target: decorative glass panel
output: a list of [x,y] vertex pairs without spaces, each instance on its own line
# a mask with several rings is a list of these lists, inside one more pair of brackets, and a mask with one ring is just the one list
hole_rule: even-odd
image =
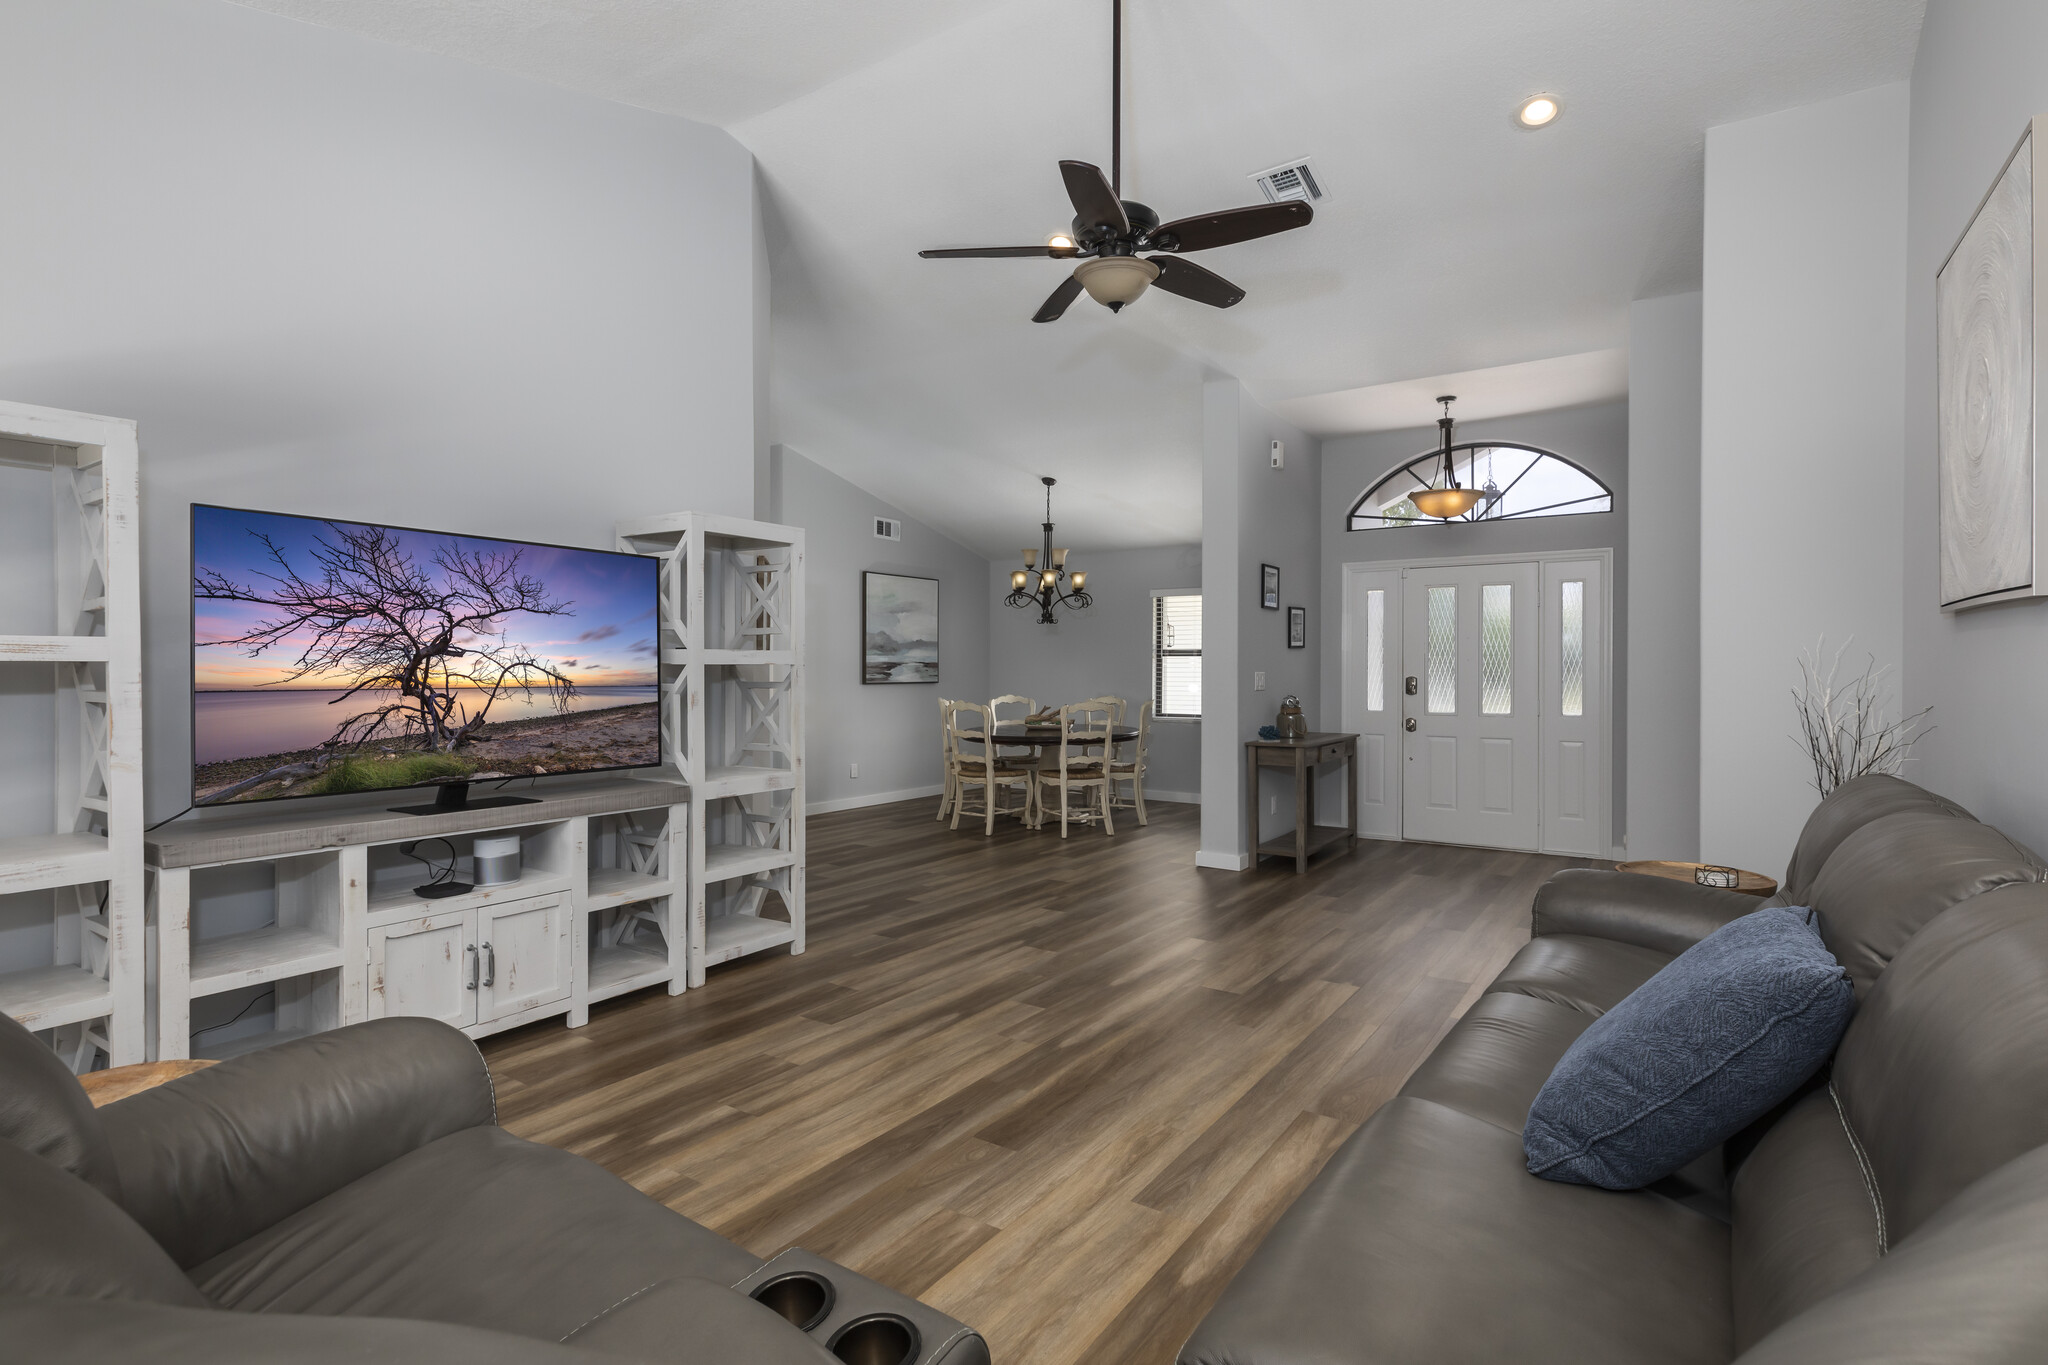
[[1567,717],[1578,717],[1584,714],[1585,645],[1584,600],[1585,581],[1569,580],[1562,583],[1561,634],[1562,714]]
[[1429,714],[1454,714],[1456,710],[1457,672],[1456,623],[1457,613],[1455,584],[1427,588],[1427,686],[1426,709]]
[[[1612,493],[1596,477],[1564,457],[1529,446],[1474,443],[1453,446],[1452,462],[1459,486],[1483,490],[1485,498],[1456,521],[1492,521],[1612,511]],[[1434,523],[1436,519],[1420,515],[1411,496],[1441,479],[1441,453],[1431,450],[1397,467],[1372,485],[1352,507],[1347,525],[1352,530]]]
[[1366,593],[1365,653],[1366,689],[1366,707],[1371,713],[1385,710],[1385,591],[1373,588]]
[[1512,584],[1487,584],[1482,589],[1481,616],[1481,712],[1485,715],[1509,715],[1513,710],[1512,642]]

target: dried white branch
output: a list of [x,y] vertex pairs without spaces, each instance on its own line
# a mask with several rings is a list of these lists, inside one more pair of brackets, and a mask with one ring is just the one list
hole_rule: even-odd
[[1862,673],[1848,680],[1837,682],[1848,640],[1828,656],[1823,635],[1811,652],[1802,652],[1799,663],[1802,684],[1792,692],[1800,734],[1791,737],[1809,759],[1815,772],[1811,783],[1823,797],[1847,780],[1873,773],[1897,774],[1905,763],[1914,744],[1934,727],[1921,725],[1932,710],[1930,706],[1910,716],[1890,720],[1894,708],[1885,682],[1891,669],[1878,667],[1871,655]]

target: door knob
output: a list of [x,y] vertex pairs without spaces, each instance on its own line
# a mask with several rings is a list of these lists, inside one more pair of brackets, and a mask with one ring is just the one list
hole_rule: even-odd
[[1404,729],[1408,732],[1412,733],[1416,731],[1418,727],[1418,723],[1415,718],[1411,717],[1404,720]]
[[1406,695],[1415,696],[1419,691],[1419,679],[1415,676],[1406,676],[1404,686]]

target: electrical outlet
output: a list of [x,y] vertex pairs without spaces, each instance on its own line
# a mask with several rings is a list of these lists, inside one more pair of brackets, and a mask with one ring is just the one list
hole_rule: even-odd
[[1267,685],[1266,680],[1266,673],[1263,671],[1255,671],[1254,676],[1254,691],[1265,690]]
[[1271,442],[1271,468],[1278,470],[1284,468],[1285,448],[1282,441],[1276,439]]
[[859,766],[856,762],[849,765],[849,779],[857,779],[859,776]]

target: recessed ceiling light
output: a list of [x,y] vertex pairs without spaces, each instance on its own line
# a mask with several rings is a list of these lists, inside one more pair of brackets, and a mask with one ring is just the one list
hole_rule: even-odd
[[1516,113],[1516,120],[1522,127],[1531,129],[1543,127],[1553,122],[1561,111],[1561,104],[1555,95],[1537,94],[1524,101]]

